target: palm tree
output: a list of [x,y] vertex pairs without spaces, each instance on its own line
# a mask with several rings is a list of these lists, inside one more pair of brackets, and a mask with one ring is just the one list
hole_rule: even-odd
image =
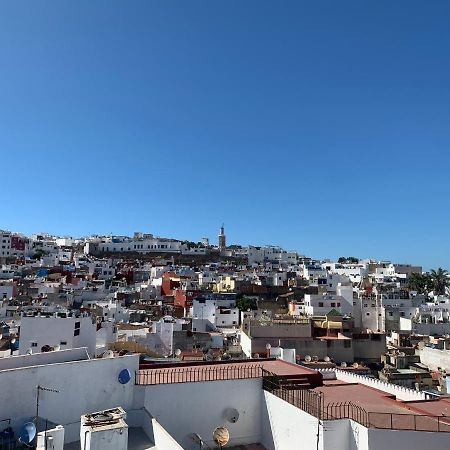
[[450,287],[450,280],[448,271],[439,267],[437,270],[431,270],[430,277],[431,284],[435,295],[445,295],[447,288]]

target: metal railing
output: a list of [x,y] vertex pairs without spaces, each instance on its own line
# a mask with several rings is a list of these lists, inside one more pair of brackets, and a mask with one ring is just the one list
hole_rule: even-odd
[[285,379],[263,370],[263,389],[286,401],[320,420],[327,420],[350,419],[368,428],[436,432],[450,432],[450,416],[444,416],[412,414],[368,412],[363,407],[351,402],[329,403],[325,405],[323,394],[306,388],[295,380]]
[[289,379],[283,378],[263,369],[263,389],[271,393],[315,417],[321,419],[323,415],[324,408],[323,403],[323,397],[322,393],[305,388],[304,380],[300,379]]
[[351,419],[361,424],[366,427],[370,427],[369,413],[362,407],[351,402],[343,402],[341,403],[331,403],[326,405],[324,409],[323,416],[324,420]]
[[258,378],[262,378],[262,367],[258,365],[239,365],[233,366],[219,367],[204,367],[200,366],[194,367],[189,367],[153,369],[147,369],[136,371],[135,376],[135,384],[140,385],[151,385],[196,382],[217,381]]
[[400,430],[424,431],[431,432],[450,432],[450,416],[443,416],[412,414],[386,413],[370,412],[368,414],[370,426],[373,428]]

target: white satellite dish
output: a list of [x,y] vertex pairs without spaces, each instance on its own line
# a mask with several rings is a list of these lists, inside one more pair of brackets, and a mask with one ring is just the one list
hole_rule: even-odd
[[307,362],[311,362],[312,359],[310,355],[306,355],[304,359],[306,363]]
[[347,363],[346,362],[342,362],[341,365],[341,367],[345,368],[346,366],[347,368]]
[[324,359],[325,362],[330,362],[330,357],[329,356],[325,356]]
[[239,417],[239,412],[234,408],[227,408],[224,412],[224,416],[227,421],[231,423],[235,423],[238,421]]
[[26,352],[27,355],[32,355],[33,354],[33,350],[30,348],[28,348]]
[[181,351],[180,349],[176,349],[175,352],[175,356],[178,357],[180,356],[182,352]]
[[107,351],[103,353],[102,358],[113,358],[114,356],[114,355],[113,351],[109,350],[107,350]]
[[313,355],[315,356],[312,356],[312,361],[314,362],[318,362],[319,359],[317,355]]

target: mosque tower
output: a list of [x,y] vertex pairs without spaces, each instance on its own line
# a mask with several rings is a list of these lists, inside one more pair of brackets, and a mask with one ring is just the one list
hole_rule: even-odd
[[223,250],[226,249],[226,238],[224,230],[224,225],[223,223],[220,229],[220,232],[218,236],[219,246],[219,250]]

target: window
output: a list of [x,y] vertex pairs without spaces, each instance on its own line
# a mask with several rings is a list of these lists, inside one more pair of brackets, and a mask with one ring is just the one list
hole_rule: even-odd
[[340,307],[341,305],[341,303],[339,302],[337,302],[337,307]]
[[37,342],[31,342],[31,347],[37,347]]
[[331,302],[331,307],[335,307],[336,306],[335,302]]
[[74,332],[74,336],[79,336],[80,334],[80,329],[75,329]]
[[65,341],[60,341],[60,345],[63,346],[67,345],[67,342]]
[[370,316],[370,313],[368,312],[367,311],[366,316]]
[[324,303],[323,302],[319,302],[319,307],[323,307],[324,305]]

